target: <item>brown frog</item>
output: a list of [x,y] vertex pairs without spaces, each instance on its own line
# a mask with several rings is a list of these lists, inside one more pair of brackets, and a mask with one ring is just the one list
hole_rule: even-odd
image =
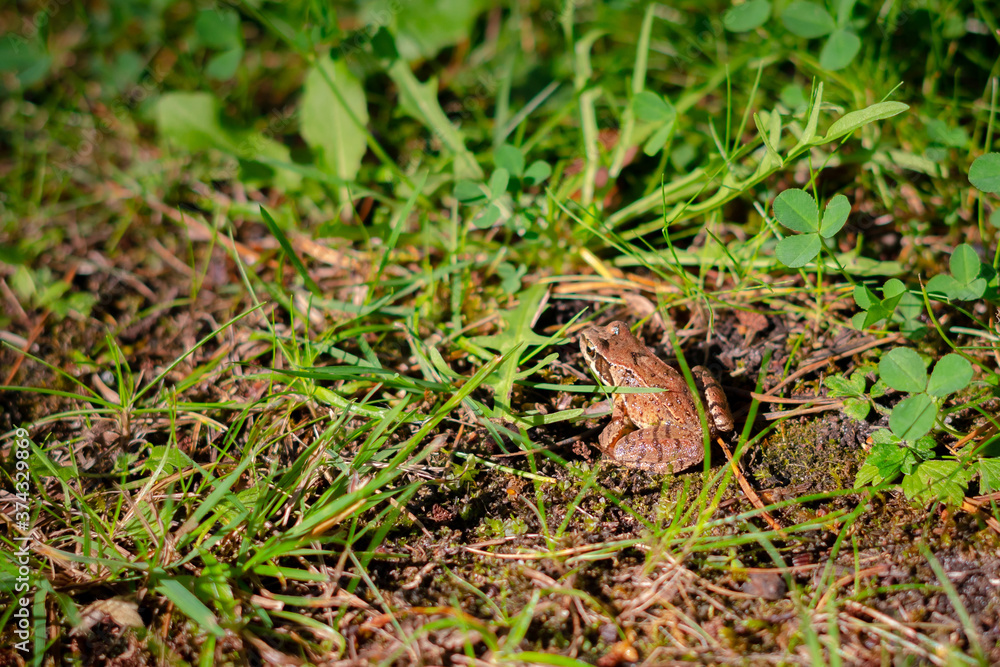
[[[704,460],[703,432],[695,402],[697,398],[692,394],[682,374],[657,357],[631,333],[627,324],[616,320],[604,327],[590,327],[580,332],[581,351],[589,366],[602,383],[609,386],[644,388],[663,388],[664,392],[615,394],[612,418],[599,437],[599,446],[605,458],[617,464],[658,473],[677,472]],[[719,433],[733,431],[734,425],[725,394],[710,372],[702,366],[690,369],[703,399],[712,439]]]

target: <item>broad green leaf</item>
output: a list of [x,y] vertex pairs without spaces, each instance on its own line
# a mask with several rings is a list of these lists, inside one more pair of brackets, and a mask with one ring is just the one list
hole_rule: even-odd
[[842,229],[846,222],[852,206],[846,196],[839,194],[833,197],[828,203],[825,209],[820,227],[820,234],[825,238],[831,238]]
[[756,29],[765,23],[771,15],[771,3],[767,0],[750,0],[726,11],[723,17],[723,25],[727,31],[737,33],[746,32]]
[[825,69],[831,71],[838,71],[848,66],[854,59],[861,47],[861,40],[853,31],[845,29],[837,29],[829,36],[820,53],[820,65]]
[[868,379],[868,375],[877,373],[877,366],[871,362],[857,367],[852,373],[849,379],[850,383],[857,389],[858,394],[863,394],[867,385]]
[[494,163],[496,167],[506,169],[510,175],[520,178],[524,172],[525,162],[525,158],[521,151],[517,148],[508,144],[504,144],[497,149],[494,154]]
[[907,291],[904,283],[898,279],[892,278],[885,283],[882,289],[883,297],[886,299],[891,299],[902,296]]
[[996,458],[985,458],[979,460],[977,465],[980,475],[980,490],[981,494],[986,495],[1000,491],[1000,459]]
[[819,227],[819,215],[817,203],[810,194],[800,189],[789,189],[780,193],[776,198],[773,205],[775,216],[783,226],[798,232],[816,232]]
[[966,284],[960,284],[956,291],[956,295],[952,297],[958,300],[969,301],[976,300],[982,297],[985,293],[987,282],[982,278],[978,278]]
[[238,46],[218,54],[214,56],[210,59],[205,71],[208,76],[221,81],[225,81],[231,79],[235,74],[242,60],[244,52],[242,46]]
[[884,319],[892,317],[895,308],[905,292],[905,287],[898,279],[890,279],[882,289],[883,294],[890,294],[889,298],[881,300],[866,286],[858,285],[854,286],[854,300],[861,307],[865,309],[865,313],[854,316],[852,320],[856,328],[864,329]]
[[149,451],[145,464],[146,471],[156,471],[163,464],[162,470],[163,474],[168,475],[172,474],[176,470],[187,470],[193,466],[192,460],[183,452],[175,447],[157,446],[153,446]]
[[949,274],[940,274],[929,279],[926,288],[929,295],[943,295],[952,300],[967,301],[979,299],[984,295],[988,282],[983,278],[977,278],[969,283],[961,283]]
[[473,219],[473,224],[480,229],[485,229],[491,227],[500,219],[502,212],[500,208],[494,203],[488,206],[482,213]]
[[1000,194],[1000,153],[987,153],[976,158],[971,167],[969,173],[969,180],[972,185],[981,191],[996,194]]
[[904,322],[914,323],[915,324],[919,323],[919,318],[924,311],[924,304],[921,298],[909,292],[907,292],[901,295],[895,311],[895,315]]
[[220,106],[218,100],[209,93],[171,93],[163,94],[157,102],[155,114],[159,132],[164,138],[191,152],[215,148],[239,159],[240,177],[245,183],[273,183],[285,188],[297,188],[301,181],[301,175],[283,165],[291,165],[289,148],[260,132],[234,129],[223,126],[220,121]]
[[787,29],[797,36],[809,39],[817,38],[831,33],[836,27],[836,23],[833,18],[822,5],[805,0],[791,3],[782,14],[782,21]]
[[938,274],[930,279],[926,285],[926,289],[929,295],[942,295],[951,299],[956,299],[959,293],[960,285],[951,275],[945,274]]
[[384,25],[376,30],[375,34],[371,37],[371,42],[372,51],[376,58],[386,61],[395,61],[399,59],[400,55],[395,42],[395,38],[391,32]]
[[[326,57],[321,57],[307,75],[300,110],[300,124],[302,137],[309,146],[319,154],[319,166],[329,173],[345,181],[351,181],[356,177],[366,150],[366,127],[369,119],[364,89],[342,60],[334,61]],[[346,105],[341,103],[341,97]]]
[[931,397],[923,393],[919,393],[906,398],[894,407],[890,416],[889,425],[891,430],[902,439],[908,441],[914,441],[928,433],[933,426],[939,410],[938,406]]
[[814,142],[818,125],[819,116],[822,104],[824,86],[821,81],[817,86],[815,93],[812,97],[808,120],[802,135],[790,153],[795,153],[802,147]]
[[[928,435],[918,439],[910,445],[910,449],[922,460],[933,458],[936,446],[936,442],[933,436]],[[908,474],[909,470],[903,470]]]
[[643,153],[648,156],[656,155],[665,146],[666,142],[674,128],[674,121],[666,122],[654,132],[645,143],[643,149]]
[[878,468],[870,464],[866,463],[862,465],[857,474],[854,483],[854,488],[858,489],[870,484],[876,485],[882,482],[883,478],[879,475]]
[[758,172],[762,172],[770,169],[775,165],[780,166],[783,164],[783,160],[774,147],[779,144],[782,124],[780,114],[777,110],[773,110],[768,114],[769,128],[765,128],[762,119],[758,113],[753,113],[753,118],[755,125],[767,151],[765,157],[761,162],[758,168]]
[[488,195],[482,184],[465,180],[455,182],[454,195],[460,203],[468,205],[486,201],[488,199]]
[[965,388],[973,378],[974,371],[972,366],[966,359],[955,353],[950,353],[941,358],[934,367],[927,385],[927,392],[934,396],[943,397]]
[[38,293],[38,286],[35,282],[35,278],[30,269],[22,264],[16,268],[10,278],[10,286],[18,297],[23,301],[27,301],[33,297]]
[[864,318],[861,324],[858,328],[863,329],[873,325],[878,322],[889,317],[892,313],[879,302],[873,304],[866,310]]
[[874,443],[890,443],[899,445],[902,441],[894,434],[889,429],[881,428],[874,431],[871,436]]
[[35,302],[41,307],[50,307],[55,305],[66,292],[70,289],[70,285],[61,281],[46,286],[38,295]]
[[884,479],[892,479],[896,477],[902,465],[907,453],[906,448],[897,444],[889,443],[875,443],[866,459],[865,463],[876,467],[880,476]]
[[530,165],[524,174],[524,184],[530,187],[541,183],[548,179],[552,172],[551,165],[539,159]]
[[503,168],[497,168],[491,176],[489,183],[489,187],[493,200],[505,194],[509,183],[509,174],[507,170]]
[[832,375],[827,377],[823,380],[823,384],[828,390],[828,395],[831,397],[854,396],[858,395],[857,387],[842,375]]
[[503,292],[513,294],[521,289],[521,280],[528,270],[524,264],[520,264],[516,267],[512,264],[508,262],[503,262],[497,266],[497,274],[501,279],[501,289]]
[[942,145],[955,148],[964,148],[969,143],[969,136],[967,131],[961,126],[950,126],[943,119],[933,118],[926,122],[927,134],[931,140]]
[[899,391],[912,393],[925,391],[927,381],[927,376],[925,364],[917,352],[909,348],[899,347],[891,350],[883,356],[879,363],[879,375],[889,386]]
[[222,128],[219,119],[219,102],[211,93],[201,92],[169,92],[162,95],[156,105],[156,116],[158,130],[163,137],[174,142],[189,151],[196,151],[216,148],[234,152],[237,144],[230,134]]
[[856,303],[861,308],[866,310],[870,308],[874,305],[880,303],[880,301],[876,295],[865,285],[855,285],[853,292],[853,296]]
[[909,107],[904,103],[892,101],[887,101],[874,104],[864,109],[851,112],[845,115],[832,124],[823,141],[832,141],[850,133],[859,128],[872,122],[894,116],[906,111]]
[[776,150],[780,145],[782,130],[782,115],[776,108],[771,111],[770,115],[768,131],[767,137],[778,161],[779,165],[783,163],[782,159]]
[[901,486],[904,493],[910,500],[922,503],[940,500],[952,505],[960,505],[964,499],[968,483],[974,471],[963,468],[960,462],[951,460],[934,460],[921,463],[911,474],[904,478]]
[[431,59],[442,49],[456,44],[469,37],[476,19],[485,4],[480,0],[408,0],[404,2],[367,2],[362,4],[369,8],[363,19],[368,25],[381,26],[388,22],[396,28],[396,48],[405,60]]
[[210,48],[220,50],[229,50],[242,47],[242,39],[240,29],[240,16],[234,9],[226,7],[214,7],[214,8],[200,10],[195,21],[195,31],[200,43]]
[[959,283],[969,284],[979,276],[981,263],[979,257],[971,246],[963,243],[956,247],[951,256],[949,264],[952,275]]
[[24,265],[28,260],[28,254],[25,249],[14,245],[8,245],[4,243],[0,243],[0,262],[7,264],[11,264]]
[[421,83],[404,60],[400,59],[394,62],[389,68],[387,72],[399,91],[400,110],[418,120],[430,131],[439,138],[454,156],[455,162],[454,169],[456,178],[479,180],[483,178],[483,172],[474,156],[465,146],[463,133],[453,125],[441,107],[438,98],[437,81],[433,77],[425,83]]
[[784,86],[780,92],[780,97],[781,103],[794,113],[804,108],[808,105],[808,101],[805,97],[803,87],[797,83],[791,83]]
[[897,304],[901,299],[902,295],[898,295],[889,299],[883,300],[880,305],[881,309],[885,314],[885,317],[891,317],[895,308]]
[[[547,293],[548,287],[540,282],[519,293],[519,304],[514,308],[501,313],[503,328],[500,333],[487,336],[477,336],[470,339],[473,344],[497,351],[505,355],[519,348],[523,351],[523,346],[545,345],[551,342],[549,338],[535,333],[532,326],[543,305]],[[515,353],[505,359],[487,381],[496,391],[496,400],[503,405],[508,405],[514,382],[517,376],[521,353]],[[553,355],[549,358],[549,363],[557,357]]]
[[846,415],[856,421],[864,421],[867,417],[871,409],[871,405],[869,401],[865,399],[851,398],[847,398],[844,402],[844,406],[843,410]]
[[650,91],[642,91],[635,95],[632,100],[632,107],[634,112],[639,120],[654,122],[665,122],[672,121],[676,116],[676,112],[671,104],[662,96]]
[[240,179],[244,184],[258,187],[272,184],[284,191],[298,189],[302,181],[302,173],[296,170],[288,146],[260,132],[245,132],[240,136],[237,152],[240,168]]
[[817,234],[812,233],[782,238],[775,249],[776,256],[783,264],[791,268],[798,268],[804,266],[814,259],[820,251],[822,242]]
[[835,3],[837,11],[836,21],[838,26],[843,26],[847,24],[850,19],[853,8],[857,0],[839,0]]
[[12,31],[0,35],[0,72],[16,72],[21,86],[28,87],[43,79],[48,72],[53,62],[52,56],[47,53],[45,41],[39,38],[43,33],[38,30],[33,38],[22,37],[18,32]]

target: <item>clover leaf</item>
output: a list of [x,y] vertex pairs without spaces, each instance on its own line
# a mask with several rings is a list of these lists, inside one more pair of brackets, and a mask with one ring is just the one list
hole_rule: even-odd
[[864,329],[882,320],[892,317],[897,305],[907,293],[904,283],[897,279],[889,279],[881,289],[884,298],[879,299],[870,288],[864,285],[856,285],[853,293],[856,304],[865,312],[856,314],[851,320],[856,329]]
[[828,203],[820,220],[818,205],[812,195],[800,189],[790,189],[782,192],[776,197],[773,207],[778,222],[787,228],[801,233],[795,236],[788,236],[780,240],[776,248],[776,256],[782,263],[791,268],[798,268],[804,266],[816,258],[822,246],[822,239],[830,239],[843,228],[851,208],[849,200],[843,195],[835,195]]
[[890,415],[889,426],[893,434],[906,441],[913,442],[927,434],[933,426],[937,418],[942,400],[947,396],[968,386],[973,376],[972,365],[963,357],[954,353],[946,355],[939,360],[929,377],[923,359],[911,348],[894,348],[882,357],[879,363],[879,374],[886,384],[894,389],[911,394],[894,407]]
[[981,262],[975,250],[968,244],[961,244],[953,251],[949,263],[951,274],[939,274],[931,278],[927,284],[928,294],[942,296],[950,299],[964,301],[979,299],[985,294],[988,284],[987,280],[992,277],[993,268]]
[[969,176],[969,180],[972,185],[981,191],[994,194],[1000,194],[1000,153],[987,153],[976,158],[970,169]]

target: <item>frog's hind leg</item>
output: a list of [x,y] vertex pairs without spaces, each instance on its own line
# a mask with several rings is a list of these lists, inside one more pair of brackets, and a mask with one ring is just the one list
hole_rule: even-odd
[[703,403],[706,409],[709,423],[713,425],[716,431],[729,433],[734,430],[734,422],[728,404],[727,398],[721,386],[708,369],[702,366],[696,366],[691,369],[700,396],[704,397]]
[[657,473],[666,473],[682,471],[704,460],[704,447],[700,429],[696,430],[669,425],[663,425],[629,433],[614,443],[610,449],[605,451],[605,456],[616,464]]

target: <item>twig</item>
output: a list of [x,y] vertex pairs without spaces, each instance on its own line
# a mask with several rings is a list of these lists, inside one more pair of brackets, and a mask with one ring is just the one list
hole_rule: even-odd
[[815,413],[841,409],[844,405],[843,401],[835,401],[831,402],[824,402],[819,405],[798,408],[793,410],[769,412],[764,414],[764,417],[769,420],[792,417]]
[[830,595],[835,593],[842,587],[862,577],[885,574],[890,569],[888,565],[883,564],[858,571],[844,576],[834,582],[823,595],[816,606],[816,610],[823,611]]
[[786,385],[811,372],[828,364],[829,362],[854,355],[875,347],[898,341],[902,337],[897,334],[883,339],[870,342],[851,349],[842,353],[826,357],[800,369],[766,392],[765,396],[771,396]]
[[731,452],[726,444],[721,438],[717,438],[718,443],[722,448],[744,493],[750,501],[753,506],[761,511],[761,515],[768,524],[783,538],[787,539],[787,536],[780,525],[770,514],[764,507],[763,503],[740,470],[738,463],[734,460]]

